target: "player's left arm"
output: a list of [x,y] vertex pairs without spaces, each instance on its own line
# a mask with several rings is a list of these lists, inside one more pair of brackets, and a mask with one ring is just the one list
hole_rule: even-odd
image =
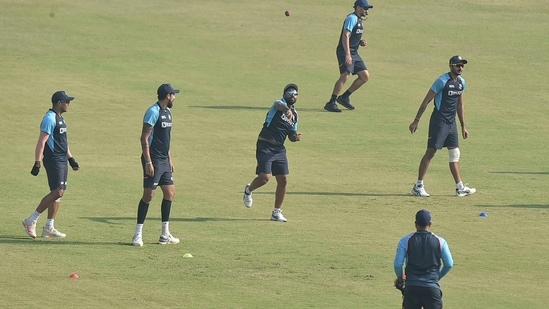
[[453,258],[450,251],[449,247],[447,243],[444,239],[441,239],[442,242],[441,247],[441,257],[443,265],[444,266],[440,269],[439,278],[440,279],[441,279],[452,269],[453,265]]
[[457,114],[459,121],[461,125],[461,129],[463,138],[466,139],[468,138],[468,130],[467,130],[465,121],[464,116],[464,109],[463,94],[459,96],[457,107]]

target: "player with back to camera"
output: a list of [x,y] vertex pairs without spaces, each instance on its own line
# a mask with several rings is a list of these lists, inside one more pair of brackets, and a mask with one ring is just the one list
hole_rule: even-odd
[[144,177],[143,184],[143,195],[138,205],[136,230],[132,240],[133,246],[143,246],[142,234],[144,222],[146,218],[149,206],[155,194],[157,188],[159,185],[163,193],[163,198],[161,204],[161,211],[162,231],[158,243],[163,245],[168,244],[177,244],[181,241],[170,234],[169,223],[171,208],[175,195],[175,188],[172,174],[174,171],[174,167],[171,156],[170,149],[172,121],[171,111],[176,95],[180,90],[173,88],[171,84],[162,84],[157,91],[157,95],[158,101],[148,108],[144,116],[141,137],[142,151],[141,160]]
[[270,180],[273,174],[277,181],[274,208],[270,219],[273,221],[284,222],[288,220],[283,216],[281,207],[285,197],[289,171],[288,161],[284,144],[286,137],[292,142],[297,142],[301,140],[301,133],[297,133],[298,125],[298,114],[294,106],[297,100],[298,92],[298,86],[294,84],[287,84],[283,90],[283,98],[274,102],[268,112],[262,130],[260,131],[256,145],[256,158],[257,162],[256,171],[257,176],[251,183],[246,185],[244,191],[243,200],[246,207],[251,208],[253,201],[252,196],[252,192],[256,189],[264,185]]
[[476,192],[476,188],[470,188],[462,182],[459,161],[460,157],[459,140],[455,116],[457,115],[461,125],[461,133],[464,139],[468,138],[469,133],[466,126],[465,119],[463,96],[466,87],[466,83],[461,75],[465,64],[468,64],[466,60],[457,55],[450,58],[449,63],[450,71],[441,75],[432,85],[421,104],[414,120],[409,126],[409,129],[412,134],[416,132],[421,117],[430,102],[434,99],[434,108],[430,118],[427,146],[426,151],[420,162],[418,174],[418,179],[412,190],[412,194],[421,197],[428,197],[431,195],[426,192],[424,185],[424,179],[431,161],[437,150],[447,146],[449,157],[449,167],[456,184],[455,194],[459,197],[470,195]]
[[74,97],[68,96],[65,91],[57,91],[52,96],[52,108],[46,113],[41,122],[39,136],[35,150],[35,163],[31,170],[31,175],[38,176],[41,166],[40,158],[42,158],[43,165],[46,170],[50,192],[41,200],[34,213],[22,221],[24,227],[27,234],[32,238],[36,238],[36,228],[37,220],[44,211],[48,208],[47,220],[42,232],[42,237],[53,238],[65,238],[66,234],[59,231],[54,227],[54,221],[59,208],[61,199],[67,187],[68,171],[67,161],[73,170],[79,170],[79,165],[72,155],[68,146],[67,127],[62,114],[68,111],[69,106]]
[[[432,218],[429,211],[423,209],[416,212],[415,221],[416,232],[407,235],[400,239],[398,244],[394,261],[394,270],[397,277],[394,283],[397,288],[403,290],[403,308],[408,309],[443,309],[442,293],[439,282],[453,267],[453,259],[448,245],[445,239],[431,232]],[[405,265],[405,271],[403,271],[403,265]]]
[[[354,4],[354,12],[347,15],[343,25],[336,50],[336,54],[338,61],[340,75],[334,86],[330,100],[325,104],[324,109],[331,112],[341,112],[336,103],[339,103],[349,110],[353,110],[356,108],[351,104],[349,96],[357,90],[369,80],[369,73],[366,65],[361,57],[358,53],[359,46],[366,46],[367,41],[362,39],[364,29],[362,20],[368,16],[368,12],[373,6],[369,4],[367,0],[357,0]],[[351,75],[358,75],[349,88],[340,96],[338,96]]]

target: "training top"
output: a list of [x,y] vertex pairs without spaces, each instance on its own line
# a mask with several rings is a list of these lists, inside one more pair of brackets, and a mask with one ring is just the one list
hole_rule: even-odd
[[168,159],[168,153],[170,149],[171,134],[172,120],[170,108],[162,109],[159,103],[157,102],[147,109],[145,113],[143,122],[153,126],[153,131],[148,141],[149,143],[149,150],[152,161]]
[[341,40],[344,31],[346,30],[350,31],[349,43],[350,53],[353,54],[357,54],[360,42],[362,38],[363,30],[363,23],[362,19],[358,17],[355,13],[350,13],[344,21],[342,29],[340,34],[339,41],[337,48],[337,52],[344,53],[344,49]]
[[[399,241],[394,262],[394,269],[397,276],[402,276],[403,270],[403,266],[405,263],[406,286],[439,287],[439,280],[447,274],[453,266],[453,259],[447,242],[442,238],[429,231],[416,231],[418,232],[408,234]],[[441,261],[443,265],[441,268]]]
[[284,113],[276,109],[277,101],[287,105],[286,101],[283,99],[279,99],[281,100],[276,100],[270,108],[266,116],[266,118],[259,136],[269,141],[273,144],[278,145],[283,145],[286,138],[290,132],[297,132],[298,126],[298,114],[293,105],[290,108],[290,109],[294,116],[293,120],[288,119]]
[[465,80],[459,75],[457,81],[454,81],[451,77],[450,73],[445,73],[438,78],[432,85],[431,90],[436,93],[434,104],[433,116],[436,118],[430,118],[449,123],[454,123],[459,99],[462,94],[465,90],[466,84]]
[[48,139],[44,148],[43,155],[44,159],[52,159],[56,161],[65,162],[67,161],[68,152],[67,129],[65,121],[62,116],[57,114],[54,110],[50,109],[45,115],[41,121],[40,130],[49,135]]

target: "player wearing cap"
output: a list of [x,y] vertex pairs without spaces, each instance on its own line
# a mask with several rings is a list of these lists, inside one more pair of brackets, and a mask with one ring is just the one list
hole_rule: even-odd
[[[442,293],[439,282],[453,267],[453,259],[448,245],[445,239],[431,232],[431,215],[428,211],[423,209],[416,213],[415,222],[416,232],[408,234],[401,239],[398,244],[394,261],[394,270],[397,277],[395,284],[399,289],[403,288],[403,308],[410,309],[418,309],[422,308],[439,309],[443,309]],[[405,272],[403,272],[403,265],[405,265]]]
[[465,123],[463,93],[466,87],[465,81],[461,75],[465,64],[468,64],[466,60],[457,55],[449,59],[449,65],[450,71],[441,75],[432,85],[421,104],[414,120],[409,126],[409,129],[412,134],[417,130],[420,119],[429,103],[434,99],[434,108],[430,118],[427,148],[419,166],[418,179],[412,190],[412,194],[422,197],[428,197],[431,195],[426,192],[423,181],[431,161],[437,150],[447,147],[449,155],[449,167],[456,184],[456,196],[460,197],[470,195],[476,192],[476,188],[470,188],[462,182],[459,161],[460,155],[458,135],[455,116],[457,115],[461,125],[461,133],[464,139],[467,139],[469,134]]
[[284,143],[287,137],[292,142],[296,142],[301,140],[301,134],[297,132],[298,126],[298,114],[294,106],[297,100],[298,92],[298,86],[294,84],[287,84],[283,90],[283,98],[275,101],[268,111],[262,130],[260,131],[256,145],[256,154],[257,164],[256,171],[257,177],[249,184],[245,185],[243,200],[246,207],[251,207],[253,202],[252,196],[252,192],[256,189],[264,185],[270,180],[273,174],[277,181],[277,186],[275,196],[274,210],[272,211],[271,220],[281,222],[285,222],[288,220],[283,216],[281,207],[285,197],[287,182],[289,171],[286,149]]
[[65,238],[66,234],[62,233],[55,229],[54,225],[54,221],[60,205],[60,201],[63,196],[67,186],[68,167],[67,161],[74,171],[78,170],[79,166],[69,150],[67,136],[67,127],[62,114],[68,110],[70,102],[75,98],[68,96],[65,91],[57,91],[52,96],[52,108],[46,113],[41,122],[39,138],[35,150],[35,162],[31,170],[31,175],[38,176],[41,166],[41,158],[47,174],[48,182],[51,192],[42,198],[34,213],[22,221],[24,227],[27,234],[32,238],[36,238],[36,228],[37,220],[44,211],[48,208],[47,220],[42,232],[42,237],[53,238]]
[[150,203],[159,185],[163,193],[163,199],[161,205],[161,210],[162,232],[158,242],[161,244],[178,244],[180,240],[171,235],[169,228],[169,221],[172,202],[175,196],[175,189],[172,175],[174,168],[170,153],[171,130],[172,124],[171,108],[179,90],[173,88],[171,84],[162,84],[157,91],[157,95],[158,101],[148,108],[144,116],[141,138],[142,150],[141,160],[144,177],[143,186],[144,188],[142,197],[138,205],[136,230],[132,240],[133,246],[143,246],[142,234],[144,221],[145,221]]
[[[348,15],[344,21],[336,51],[340,73],[340,77],[336,82],[330,99],[325,105],[324,109],[331,112],[341,112],[336,103],[336,101],[341,104],[347,109],[352,110],[356,108],[350,102],[349,96],[369,80],[369,74],[366,65],[361,57],[358,53],[359,46],[366,46],[367,42],[361,38],[364,30],[363,25],[363,19],[368,16],[368,10],[374,7],[365,0],[357,0],[354,4],[354,12]],[[344,86],[351,74],[358,76],[348,89],[342,95],[338,97]]]

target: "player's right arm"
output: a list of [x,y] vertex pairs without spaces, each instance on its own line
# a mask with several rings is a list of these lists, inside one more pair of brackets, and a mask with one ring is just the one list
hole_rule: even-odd
[[435,98],[436,94],[432,89],[429,89],[429,90],[419,108],[415,118],[413,122],[409,125],[409,129],[412,134],[417,130],[420,119],[427,107],[430,102]]
[[352,59],[350,49],[349,38],[350,40],[351,31],[346,29],[342,31],[341,39],[341,43],[343,48],[345,52],[345,65],[350,66],[352,63]]
[[40,131],[40,134],[36,145],[35,152],[35,166],[41,167],[40,166],[40,162],[44,151],[45,145],[50,135],[44,131]]
[[142,153],[143,157],[145,161],[145,173],[150,176],[154,176],[154,169],[151,158],[149,148],[150,147],[149,143],[149,139],[151,135],[154,127],[144,121],[141,136],[140,141],[141,139]]

